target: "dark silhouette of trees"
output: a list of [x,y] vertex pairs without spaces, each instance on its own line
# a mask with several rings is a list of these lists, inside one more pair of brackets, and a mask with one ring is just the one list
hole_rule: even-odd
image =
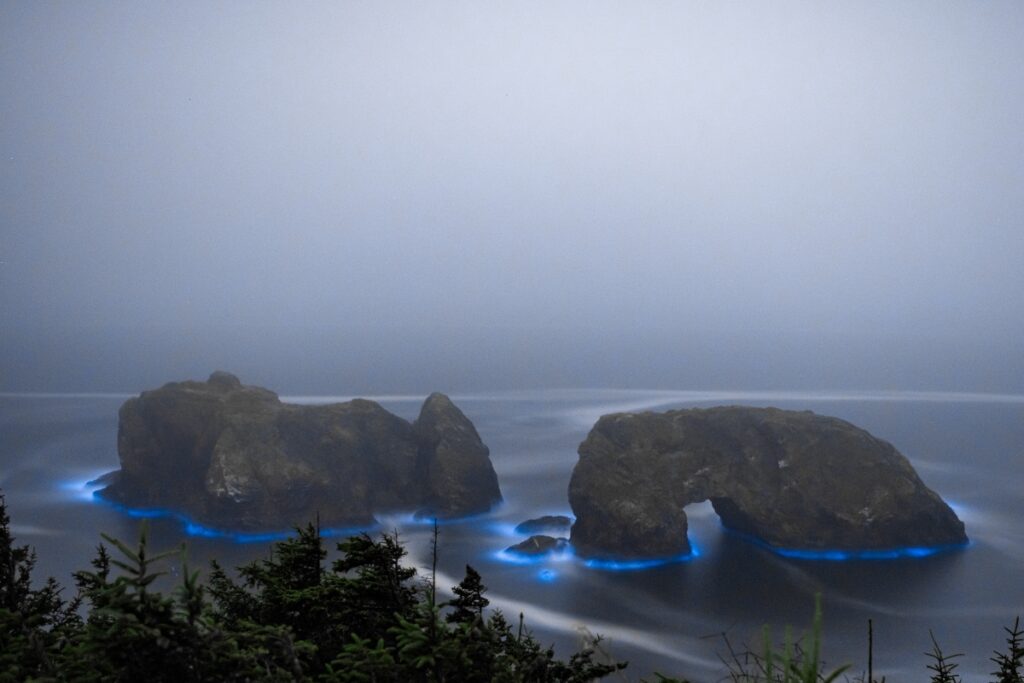
[[[498,610],[490,611],[482,576],[470,565],[446,604],[435,600],[436,573],[422,581],[415,569],[402,563],[407,553],[396,534],[354,536],[336,545],[339,557],[326,567],[327,552],[317,527],[298,528],[296,536],[276,544],[270,557],[244,565],[231,575],[215,562],[206,583],[187,564],[184,548],[152,553],[144,523],[133,547],[105,534],[88,569],[73,574],[77,593],[68,600],[52,577],[34,587],[35,552],[28,546],[15,544],[4,498],[0,494],[0,683],[27,681],[100,683],[104,682],[311,681],[331,683],[587,683],[623,669],[626,663],[597,661],[593,648],[585,648],[562,661],[530,633],[521,614],[514,625]],[[736,681],[784,683],[833,680],[842,669],[827,675],[819,660],[821,612],[818,604],[809,651],[791,647],[788,637],[782,651],[774,651],[766,632],[765,651],[748,666],[732,666],[725,677]],[[1024,633],[1019,619],[1007,630],[1006,651],[994,653],[994,683],[1023,683]],[[955,655],[944,655],[933,637],[931,681],[957,683]],[[168,594],[154,588],[170,561],[181,561],[181,583]],[[681,683],[676,679],[657,675],[660,682]]]
[[[435,605],[432,588],[417,579],[417,570],[402,563],[406,553],[396,534],[354,536],[336,545],[341,556],[327,567],[323,539],[313,525],[298,529],[296,536],[276,544],[271,557],[239,567],[234,577],[215,562],[206,584],[186,563],[184,548],[152,553],[145,523],[134,547],[104,535],[89,569],[74,573],[77,595],[67,602],[53,578],[33,589],[34,551],[13,541],[4,499],[0,495],[0,681],[159,681],[191,683],[210,681],[321,681],[482,683],[486,681],[572,683],[598,679],[625,666],[595,663],[587,650],[563,662],[521,630],[516,635],[498,612],[485,621],[483,610],[488,604],[479,574],[469,567],[451,605]],[[168,562],[182,562],[181,583],[170,594],[153,589]]]

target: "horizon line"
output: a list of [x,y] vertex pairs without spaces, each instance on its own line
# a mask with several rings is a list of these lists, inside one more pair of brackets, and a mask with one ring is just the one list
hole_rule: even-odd
[[[1024,403],[1024,394],[991,392],[935,390],[827,389],[804,390],[704,389],[650,389],[599,387],[561,387],[557,388],[516,389],[481,392],[452,393],[451,398],[464,401],[528,400],[539,393],[568,395],[581,393],[631,395],[652,395],[681,402],[705,402],[727,399],[764,400],[873,401],[992,403]],[[387,402],[407,402],[423,400],[430,392],[422,394],[290,394],[278,395],[282,402],[299,403],[343,402],[355,399],[363,399]],[[137,397],[140,393],[122,392],[6,392],[0,392],[0,398],[61,399],[128,399]]]

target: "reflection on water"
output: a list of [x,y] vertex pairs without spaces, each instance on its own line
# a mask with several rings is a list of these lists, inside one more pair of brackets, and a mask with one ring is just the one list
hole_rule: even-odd
[[[581,632],[602,633],[613,656],[630,660],[634,679],[656,670],[712,681],[720,671],[717,634],[727,631],[732,642],[758,645],[761,623],[808,625],[815,592],[823,592],[826,612],[826,655],[830,662],[864,665],[866,619],[874,618],[876,671],[891,678],[922,676],[930,628],[944,645],[969,653],[960,663],[966,681],[985,680],[990,650],[1000,645],[1002,627],[1024,611],[1024,504],[1024,397],[919,393],[834,393],[555,391],[455,397],[491,449],[506,502],[491,514],[442,525],[438,585],[456,585],[469,563],[482,573],[493,605],[515,616],[521,609],[536,634],[565,652],[577,646]],[[513,530],[523,520],[545,514],[571,514],[565,494],[579,443],[601,413],[725,403],[778,406],[840,416],[895,444],[916,465],[925,481],[953,504],[972,541],[968,549],[908,549],[880,554],[805,553],[767,549],[723,529],[709,503],[687,507],[693,554],[646,564],[578,559],[570,550],[536,558],[511,555],[504,550],[524,538]],[[19,540],[37,546],[39,575],[53,575],[69,585],[71,571],[86,566],[102,531],[128,540],[136,536],[140,518],[149,518],[157,547],[172,547],[188,538],[190,564],[201,567],[213,556],[232,567],[267,555],[272,541],[289,533],[239,534],[204,526],[170,510],[129,510],[94,497],[90,480],[117,467],[116,424],[121,395],[33,396],[0,396],[0,476]],[[379,517],[378,530],[398,530],[414,566],[426,567],[432,532],[430,521],[397,514]],[[405,417],[415,417],[422,396],[382,397],[384,406]],[[333,529],[326,532],[340,537],[359,530]],[[324,402],[324,397],[300,397],[304,403]]]

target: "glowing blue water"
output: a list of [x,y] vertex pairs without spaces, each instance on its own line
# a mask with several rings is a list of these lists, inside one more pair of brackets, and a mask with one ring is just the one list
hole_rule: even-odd
[[[730,395],[682,396],[672,392],[520,393],[513,396],[462,397],[460,404],[490,447],[507,503],[491,515],[441,522],[439,568],[456,583],[468,563],[480,571],[493,599],[509,614],[522,608],[529,626],[560,647],[575,648],[579,624],[619,634],[605,643],[615,656],[631,660],[632,678],[653,678],[652,669],[708,681],[718,677],[717,660],[718,642],[699,637],[729,629],[734,642],[756,638],[762,624],[806,626],[815,592],[824,593],[828,660],[862,667],[866,618],[875,619],[876,669],[891,680],[916,678],[924,663],[918,654],[928,649],[930,628],[944,644],[968,653],[961,666],[965,683],[986,680],[988,652],[999,644],[1003,627],[1024,605],[1024,466],[1024,403],[902,394],[890,401],[883,395]],[[972,540],[970,548],[903,548],[857,553],[835,550],[779,549],[725,532],[708,505],[690,509],[690,540],[696,551],[689,556],[648,560],[578,558],[571,550],[540,557],[513,556],[503,550],[526,537],[513,532],[519,522],[545,514],[567,514],[566,490],[577,448],[595,416],[619,406],[669,408],[673,401],[766,403],[836,415],[869,429],[908,455],[926,483],[946,498],[952,498]],[[129,509],[96,499],[86,482],[117,467],[116,441],[118,397],[47,398],[0,397],[0,478],[20,541],[34,544],[39,554],[38,572],[70,583],[70,571],[86,566],[102,531],[130,542],[141,519],[149,519],[153,547],[170,548],[189,538],[189,563],[200,568],[213,557],[229,568],[266,556],[273,541],[291,534],[290,529],[248,534],[212,528],[167,509]],[[410,550],[409,563],[428,569],[433,522],[408,513],[381,516],[379,530],[398,529]],[[409,418],[419,406],[414,400],[385,405]],[[338,537],[366,529],[329,529],[324,533]],[[905,655],[913,666],[909,672],[893,668]]]
[[[140,519],[169,519],[179,523],[184,534],[191,537],[214,539],[243,544],[276,542],[292,537],[297,534],[296,529],[258,532],[244,532],[216,528],[200,524],[181,512],[164,508],[134,508],[105,498],[97,489],[91,493],[92,501],[109,507],[131,518]],[[361,527],[328,527],[319,529],[324,538],[345,537],[378,530],[380,525]],[[67,487],[74,488],[76,484],[72,483]]]
[[783,548],[769,544],[759,538],[730,529],[723,525],[722,529],[727,533],[782,557],[810,561],[843,562],[881,561],[926,558],[939,554],[962,551],[969,547],[970,542],[958,544],[880,549],[851,550],[847,549],[805,549]]

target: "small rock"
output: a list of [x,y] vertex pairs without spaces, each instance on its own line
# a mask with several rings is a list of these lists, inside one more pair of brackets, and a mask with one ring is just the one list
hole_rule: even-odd
[[564,538],[557,538],[545,535],[535,535],[522,542],[506,549],[509,552],[522,555],[537,556],[563,551],[568,546],[568,539]]

